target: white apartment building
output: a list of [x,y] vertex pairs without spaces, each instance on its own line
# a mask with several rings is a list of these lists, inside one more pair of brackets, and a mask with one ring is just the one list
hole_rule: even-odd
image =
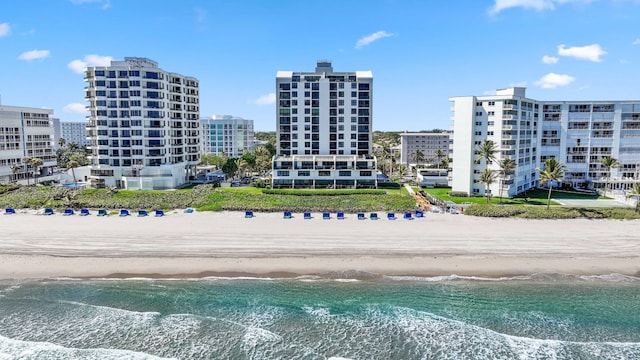
[[234,158],[240,157],[247,153],[252,152],[254,147],[254,121],[228,115],[217,115],[209,118],[200,118],[201,147],[201,154],[207,154],[224,155]]
[[435,165],[443,160],[444,158],[451,157],[452,149],[453,137],[451,132],[423,132],[413,133],[405,132],[400,134],[400,160],[402,164],[413,165],[417,164],[416,157],[419,151],[422,156],[421,164],[430,164]]
[[126,57],[124,61],[112,61],[110,66],[88,67],[85,74],[87,107],[89,111],[87,130],[90,139],[91,185],[98,187],[111,186],[128,189],[172,189],[187,184],[196,173],[195,169],[200,160],[199,107],[199,84],[196,78],[165,71],[159,68],[156,62],[146,58]]
[[82,122],[60,121],[60,138],[63,138],[67,144],[74,143],[78,144],[80,147],[85,146],[90,146],[92,142],[88,139],[87,126],[87,122]]
[[[525,97],[525,88],[516,87],[498,90],[495,95],[452,97],[454,129],[452,191],[470,194],[485,194],[484,184],[477,182],[481,172],[486,166],[493,170],[499,170],[498,161],[507,157],[517,161],[516,173],[504,179],[503,196],[511,196],[538,186],[538,167],[543,169],[545,160],[554,157],[566,166],[564,181],[575,187],[600,187],[606,183],[615,183],[617,188],[627,188],[640,179],[640,101],[539,101]],[[476,165],[475,148],[486,138],[498,145],[497,161],[487,165],[484,161]],[[620,162],[620,168],[612,169],[611,174],[600,164],[603,156],[613,157]],[[497,180],[489,189],[494,196],[499,194],[501,181]]]
[[[50,175],[56,165],[56,156],[54,150],[54,132],[53,119],[49,116],[53,114],[53,110],[49,109],[0,105],[0,182],[5,183],[15,180],[21,180],[33,177],[34,170],[23,161],[27,157],[41,158],[44,164],[38,169],[38,175]],[[19,168],[12,166],[19,164]]]
[[272,187],[311,188],[357,188],[362,187],[373,188],[377,187],[375,158],[372,154],[372,113],[373,77],[371,71],[341,72],[334,72],[330,61],[318,61],[314,72],[277,71],[276,80],[276,129],[277,153],[273,160],[272,179]]

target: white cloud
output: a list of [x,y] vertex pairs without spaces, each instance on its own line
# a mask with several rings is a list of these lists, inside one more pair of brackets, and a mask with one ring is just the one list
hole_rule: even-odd
[[542,62],[546,64],[556,64],[559,60],[559,58],[551,56],[544,55],[542,59]]
[[576,79],[574,77],[564,74],[549,73],[534,83],[539,87],[549,89],[553,89],[559,87],[568,85]]
[[66,113],[70,113],[79,114],[86,113],[87,111],[84,104],[80,103],[73,103],[66,105],[62,110]]
[[359,49],[363,47],[372,43],[373,42],[383,38],[394,36],[394,34],[387,33],[386,31],[379,31],[364,37],[358,40],[355,46],[356,49]]
[[10,32],[10,27],[8,23],[0,23],[0,37],[8,36]]
[[263,95],[252,101],[252,103],[256,104],[257,105],[269,105],[275,103],[276,99],[276,94],[274,93],[268,93],[270,94]]
[[196,8],[194,8],[195,16],[195,20],[197,23],[201,23],[205,22],[208,13],[207,13],[206,9],[205,9],[198,7]]
[[112,60],[112,56],[103,56],[93,54],[87,55],[82,59],[77,59],[72,61],[66,66],[70,69],[76,73],[80,74],[84,72],[87,67],[96,66],[109,66]]
[[102,9],[107,9],[111,7],[111,1],[109,0],[68,0],[73,4],[79,5],[86,4],[93,4],[91,3],[102,4]]
[[595,0],[495,0],[494,6],[489,9],[489,14],[496,14],[506,9],[520,7],[528,10],[530,9],[538,11],[551,10],[555,10],[556,6],[561,4],[568,3],[579,3],[586,4],[591,2]]
[[592,61],[595,62],[601,62],[600,57],[608,53],[602,49],[599,44],[595,44],[579,47],[574,47],[566,48],[564,44],[558,45],[558,55],[572,57],[579,59]]
[[18,56],[18,59],[27,61],[31,61],[37,59],[43,59],[49,57],[51,51],[47,50],[32,50],[30,51],[25,52]]
[[[527,85],[527,81],[521,81],[523,82],[513,83],[509,84],[509,87],[526,87]],[[495,95],[495,90],[494,93]]]
[[640,45],[640,38],[638,38],[632,42],[632,45]]

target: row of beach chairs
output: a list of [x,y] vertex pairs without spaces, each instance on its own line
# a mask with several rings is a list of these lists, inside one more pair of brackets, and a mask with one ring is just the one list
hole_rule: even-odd
[[[62,216],[68,216],[75,215],[76,211],[72,208],[68,208],[63,211]],[[126,209],[121,209],[117,215],[123,217],[131,216],[131,212]],[[78,215],[83,216],[87,216],[91,214],[90,210],[86,208],[79,209]],[[52,215],[56,212],[51,208],[45,208],[40,214],[47,215]],[[97,212],[97,216],[108,216],[109,212],[105,209],[99,209]],[[147,210],[138,210],[137,215],[139,217],[144,217],[150,215]],[[161,217],[165,215],[164,210],[155,210],[153,213],[155,217]],[[6,208],[4,214],[9,215],[16,214],[16,210],[12,208]]]
[[[411,220],[415,218],[424,218],[424,212],[420,210],[416,210],[415,214],[411,212],[405,212],[402,217],[402,218],[407,220]],[[294,217],[291,211],[283,211],[283,219],[290,219]],[[388,220],[394,220],[398,219],[393,211],[386,214]],[[327,220],[332,218],[330,212],[322,212],[322,219]],[[344,212],[336,212],[336,219],[341,220],[345,219],[345,215]],[[370,214],[368,218],[371,220],[379,220],[378,214],[374,212]],[[364,213],[357,213],[357,220],[363,220],[368,219]],[[312,215],[311,212],[303,212],[303,219],[312,219]],[[255,216],[253,211],[245,211],[245,218],[251,218]]]

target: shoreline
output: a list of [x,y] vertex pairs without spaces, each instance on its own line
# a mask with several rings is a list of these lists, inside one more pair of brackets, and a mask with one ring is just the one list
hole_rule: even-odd
[[161,218],[76,216],[19,214],[0,217],[4,236],[0,243],[0,279],[36,279],[61,277],[82,278],[186,278],[218,276],[294,277],[308,275],[345,274],[430,277],[451,275],[489,277],[525,276],[540,273],[556,273],[572,275],[606,275],[615,273],[640,277],[640,220],[538,220],[477,218],[472,216],[428,213],[426,218],[411,220],[357,220],[355,214],[346,214],[345,220],[323,220],[318,212],[310,221],[295,213],[293,219],[283,219],[279,213],[257,213],[255,218],[245,219],[241,212],[191,213],[172,212]]

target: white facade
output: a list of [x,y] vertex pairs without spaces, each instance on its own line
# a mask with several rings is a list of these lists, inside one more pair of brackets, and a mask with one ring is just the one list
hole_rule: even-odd
[[[39,175],[50,175],[56,164],[56,156],[54,150],[54,135],[55,131],[52,118],[53,110],[48,109],[0,105],[0,182],[5,183],[15,180],[20,180],[33,177],[33,169],[22,161],[28,157],[41,158],[44,164],[38,169]],[[15,173],[12,169],[13,164],[21,167]]]
[[144,58],[126,57],[124,61],[112,61],[110,66],[89,67],[85,72],[86,97],[89,112],[87,129],[90,140],[91,182],[96,187],[112,186],[129,189],[167,189],[176,188],[188,183],[190,178],[195,175],[195,167],[200,160],[199,107],[199,84],[196,78],[168,72],[158,68],[157,62]]
[[64,139],[67,144],[74,143],[78,144],[80,147],[85,146],[91,145],[91,141],[88,139],[87,126],[86,122],[70,122],[61,121],[60,124],[60,137]]
[[[486,167],[497,171],[499,160],[509,157],[517,162],[516,173],[504,179],[503,196],[511,196],[538,186],[539,173],[536,168],[543,168],[547,158],[554,157],[567,167],[564,180],[575,187],[599,186],[613,178],[619,187],[627,187],[639,180],[640,158],[640,101],[538,101],[525,97],[525,88],[500,89],[493,96],[469,96],[452,98],[454,127],[452,191],[470,194],[485,194],[484,184],[478,182],[479,174]],[[484,161],[476,165],[475,149],[485,139],[491,140],[498,146],[497,161],[487,165]],[[605,155],[619,160],[621,166],[610,173],[599,163]],[[497,179],[490,189],[493,195],[499,195],[501,179]]]
[[373,77],[371,71],[341,72],[334,72],[330,61],[318,61],[314,72],[277,71],[276,80],[276,132],[277,154],[273,162],[272,187],[342,187],[349,188],[377,186],[375,166],[375,158],[372,154],[372,123]]
[[236,158],[253,151],[255,141],[254,138],[254,121],[228,115],[217,115],[210,118],[200,118],[201,147],[201,153],[206,154],[225,155],[229,157]]
[[400,161],[404,164],[416,164],[416,154],[418,150],[422,153],[422,159],[421,164],[437,164],[447,157],[451,157],[453,135],[449,132],[431,132],[409,133],[405,132],[400,134],[401,147],[400,154]]

